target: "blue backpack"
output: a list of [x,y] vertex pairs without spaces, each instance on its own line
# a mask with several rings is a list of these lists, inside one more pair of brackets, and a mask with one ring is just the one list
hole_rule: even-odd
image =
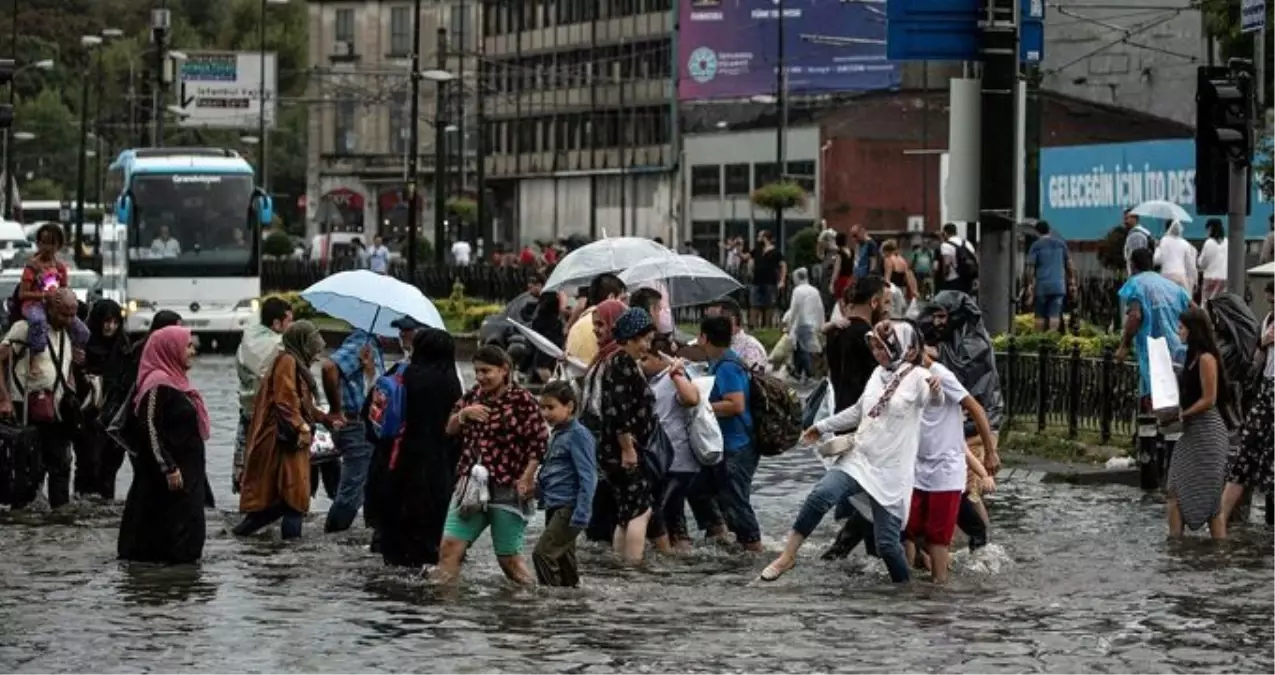
[[378,440],[389,440],[399,438],[405,429],[405,386],[401,368],[396,366],[388,372],[377,379],[369,395],[369,405],[368,418],[374,434]]

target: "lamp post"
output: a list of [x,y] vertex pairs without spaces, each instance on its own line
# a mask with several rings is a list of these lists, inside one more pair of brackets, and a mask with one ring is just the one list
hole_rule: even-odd
[[[16,212],[14,208],[14,191],[16,180],[13,175],[14,169],[12,162],[13,153],[10,146],[13,140],[21,140],[12,131],[6,131],[3,151],[4,189],[5,218],[12,219]],[[15,103],[16,82],[19,74],[30,69],[49,70],[55,65],[53,59],[44,59],[23,66],[14,71],[9,87],[9,104],[11,108]]]
[[[97,159],[94,163],[94,201],[98,206],[98,232],[99,242],[102,236],[101,226],[105,219],[105,209],[103,198],[105,192],[103,162],[107,160],[110,154],[107,150],[102,125],[102,117],[104,105],[104,96],[103,91],[105,75],[103,49],[97,49],[94,120],[95,149],[97,154]],[[119,28],[105,28],[99,33],[105,43],[124,36],[124,32]]]
[[261,14],[259,42],[260,52],[259,95],[259,114],[257,139],[259,139],[259,181],[268,194],[268,139],[266,109],[266,101],[267,39],[266,35],[267,9],[270,5],[282,6],[288,4],[289,0],[261,0]]
[[[88,150],[87,146],[89,134],[88,126],[89,78],[87,63],[82,76],[80,107],[80,130],[79,151],[77,159],[77,178],[74,247],[74,256],[78,266],[83,264],[82,248],[87,166]],[[87,50],[91,52],[102,45],[103,39],[100,35],[86,35],[81,37],[80,43]]]

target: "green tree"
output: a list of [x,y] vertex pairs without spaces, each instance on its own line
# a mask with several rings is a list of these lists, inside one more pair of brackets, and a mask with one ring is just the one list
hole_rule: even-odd
[[45,89],[32,99],[20,101],[15,108],[15,131],[34,133],[35,139],[28,141],[16,141],[12,149],[18,176],[31,175],[36,179],[43,178],[68,186],[76,175],[78,144],[78,121],[70,109],[66,106],[57,90]]
[[21,184],[20,189],[20,197],[25,200],[60,200],[68,196],[64,190],[63,186],[47,178],[38,178]]

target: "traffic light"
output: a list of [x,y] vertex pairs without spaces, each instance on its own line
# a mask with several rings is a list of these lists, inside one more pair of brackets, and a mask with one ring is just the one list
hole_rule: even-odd
[[[13,81],[16,70],[14,59],[0,59],[0,86],[8,85],[13,87]],[[0,105],[0,129],[7,129],[11,127],[14,119],[13,110],[13,106],[6,104]]]
[[1253,92],[1251,68],[1246,62],[1234,60],[1227,67],[1203,66],[1198,68],[1196,97],[1197,109],[1196,142],[1196,210],[1202,214],[1224,214],[1228,212],[1230,166],[1233,162],[1243,167],[1249,165],[1253,152],[1253,141],[1251,128]]

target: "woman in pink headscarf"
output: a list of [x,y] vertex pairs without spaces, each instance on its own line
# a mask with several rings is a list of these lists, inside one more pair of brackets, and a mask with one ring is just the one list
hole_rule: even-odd
[[127,427],[134,478],[127,497],[118,540],[118,557],[131,561],[176,564],[195,562],[201,557],[205,539],[205,505],[211,498],[205,470],[205,443],[210,433],[209,418],[202,397],[187,378],[195,351],[189,328],[170,326],[151,333],[142,352],[132,404],[132,418]]

